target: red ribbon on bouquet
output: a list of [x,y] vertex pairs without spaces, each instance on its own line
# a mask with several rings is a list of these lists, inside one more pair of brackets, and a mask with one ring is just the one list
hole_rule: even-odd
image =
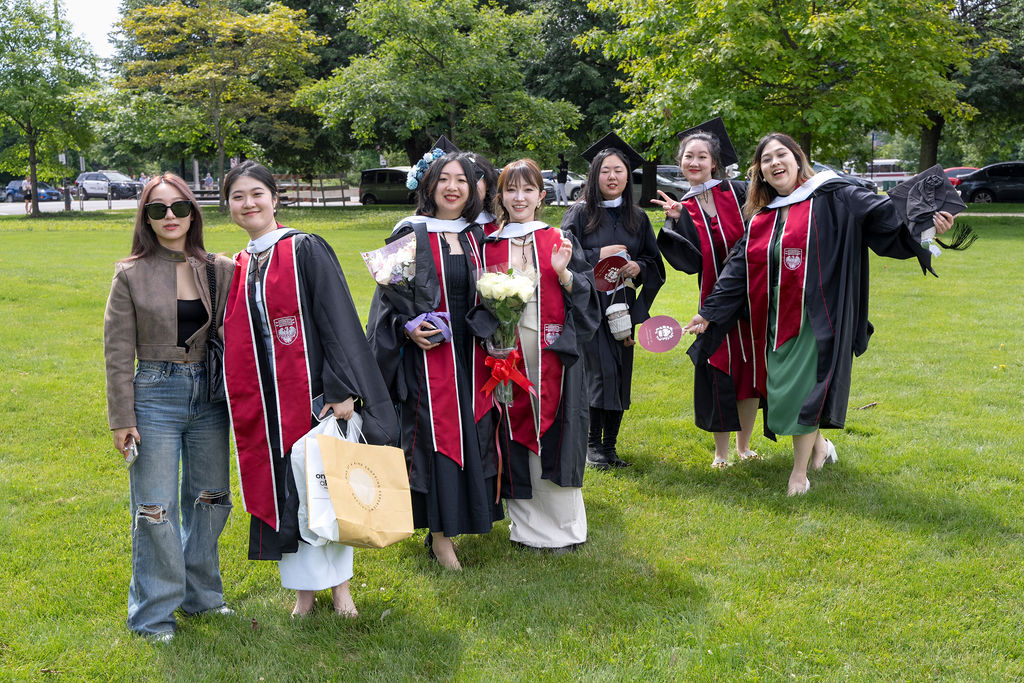
[[513,349],[507,358],[502,359],[489,356],[485,359],[485,364],[491,368],[491,376],[480,390],[489,396],[498,384],[507,381],[512,381],[533,396],[538,396],[532,384],[516,367],[522,356],[517,350]]

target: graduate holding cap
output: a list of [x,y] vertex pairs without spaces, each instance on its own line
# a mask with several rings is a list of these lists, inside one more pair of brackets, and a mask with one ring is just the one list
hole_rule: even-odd
[[416,245],[414,302],[396,301],[380,286],[372,299],[366,335],[394,401],[400,406],[402,442],[408,465],[415,528],[428,528],[425,540],[429,556],[446,569],[462,570],[451,537],[469,533],[486,533],[503,514],[496,500],[497,465],[480,444],[474,416],[473,355],[484,353],[467,327],[466,314],[477,301],[475,275],[480,268],[481,229],[475,222],[482,209],[477,187],[477,166],[443,136],[412,170],[407,185],[418,192],[417,214],[398,221],[388,242],[415,233]]
[[[649,309],[665,278],[664,268],[649,218],[632,200],[632,169],[641,166],[643,159],[637,152],[614,133],[610,133],[585,151],[582,155],[591,163],[587,178],[585,201],[572,206],[563,217],[562,229],[573,234],[580,244],[587,262],[593,267],[604,258],[618,254],[627,259],[619,274],[625,279],[623,284],[609,292],[598,294],[603,312],[614,303],[625,303],[633,326],[643,323],[649,316]],[[600,327],[586,348],[586,363],[591,417],[588,444],[587,465],[599,469],[628,466],[616,453],[617,438],[624,412],[629,408],[633,358],[633,335],[620,341],[614,338],[608,324]]]
[[[741,208],[746,199],[747,182],[726,180],[725,166],[739,162],[720,117],[677,134],[680,140],[677,161],[691,188],[678,202],[659,191],[662,199],[652,201],[665,209],[666,219],[657,241],[664,259],[675,269],[697,275],[701,302],[711,293],[731,248],[743,237],[745,226]],[[730,432],[737,432],[736,445],[738,457],[741,461],[759,457],[749,448],[760,397],[754,385],[754,372],[749,321],[740,318],[707,362],[696,365],[694,385],[694,411],[696,426],[714,433],[715,451],[712,468],[728,467]]]
[[[850,183],[829,170],[815,175],[799,145],[788,135],[773,132],[760,140],[748,173],[751,180],[743,212],[749,221],[747,233],[735,248],[711,293],[704,299],[699,312],[684,329],[701,336],[688,351],[695,363],[703,363],[715,352],[745,306],[749,305],[756,387],[766,398],[766,432],[793,435],[794,464],[787,487],[788,496],[806,493],[811,487],[806,472],[838,459],[833,444],[821,436],[820,429],[840,429],[845,425],[853,357],[865,352],[872,329],[868,319],[868,248],[882,256],[904,259],[916,257],[924,271],[931,271],[931,254],[898,215],[893,201]],[[930,220],[939,236],[953,226],[953,214],[937,209]]]

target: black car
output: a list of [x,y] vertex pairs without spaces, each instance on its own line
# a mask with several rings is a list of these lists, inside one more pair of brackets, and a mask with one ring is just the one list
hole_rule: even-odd
[[1009,202],[1024,202],[1024,161],[1015,161],[992,164],[960,178],[957,188],[963,200],[972,203]]

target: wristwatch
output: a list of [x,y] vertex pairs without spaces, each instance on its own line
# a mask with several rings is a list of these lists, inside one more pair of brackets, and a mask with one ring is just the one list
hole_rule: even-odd
[[568,277],[564,282],[560,276],[559,279],[559,284],[563,287],[567,287],[572,284],[573,280],[573,275],[572,271],[567,271]]

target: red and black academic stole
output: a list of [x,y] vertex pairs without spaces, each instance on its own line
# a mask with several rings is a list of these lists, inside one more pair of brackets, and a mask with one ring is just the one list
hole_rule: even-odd
[[[460,400],[456,375],[457,369],[455,344],[451,341],[429,350],[421,350],[424,360],[428,398],[428,408],[432,427],[433,449],[463,467],[463,439]],[[428,233],[434,265],[440,286],[440,299],[436,312],[449,312],[446,285],[447,274],[445,270],[440,233]],[[472,233],[467,232],[471,247],[469,255],[476,270],[480,270],[479,248]]]
[[[513,439],[538,454],[540,450],[540,437],[553,425],[560,403],[564,368],[558,355],[547,348],[561,336],[565,321],[565,302],[557,274],[550,265],[550,253],[561,240],[561,231],[552,227],[533,232],[534,261],[538,271],[539,334],[538,338],[539,386],[535,387],[538,395],[540,431],[538,435],[530,394],[519,385],[513,384],[513,403],[508,407],[509,421]],[[484,244],[483,254],[485,267],[510,263],[510,240],[502,239]],[[493,405],[479,389],[487,377],[482,370],[477,376],[481,380],[477,388],[477,419]]]
[[[713,194],[718,216],[713,219],[706,215],[696,198],[692,197],[683,203],[693,223],[700,242],[702,258],[702,268],[700,284],[700,304],[711,293],[717,280],[723,263],[730,249],[743,236],[744,225],[738,200],[730,184],[725,181],[710,190]],[[725,339],[709,360],[710,364],[726,373],[731,373],[732,345],[737,344],[742,348],[739,329],[735,328],[727,334]]]
[[251,514],[278,529],[278,516],[268,426],[269,419],[277,419],[281,456],[288,454],[291,446],[309,430],[311,421],[311,387],[296,266],[294,237],[286,237],[274,246],[267,267],[261,294],[269,323],[273,347],[273,377],[277,402],[273,410],[268,409],[256,353],[256,334],[263,333],[254,328],[251,304],[247,292],[250,255],[241,251],[235,258],[235,271],[225,310],[225,380],[235,439],[244,508]]
[[[779,298],[775,323],[775,342],[772,350],[777,350],[782,344],[798,335],[802,324],[810,222],[813,208],[813,198],[790,206],[781,237],[781,256],[778,268]],[[747,277],[750,318],[755,354],[755,385],[763,393],[766,389],[766,372],[765,361],[767,350],[768,318],[771,292],[771,246],[776,228],[777,209],[756,214],[751,220],[747,248]]]

